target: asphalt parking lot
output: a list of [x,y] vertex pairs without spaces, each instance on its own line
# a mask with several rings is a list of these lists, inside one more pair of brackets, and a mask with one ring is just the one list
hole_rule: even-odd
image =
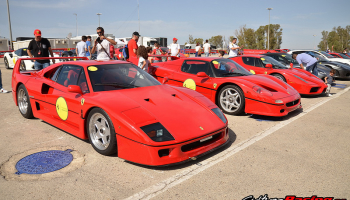
[[[302,98],[303,109],[297,110],[285,117],[279,118],[246,115],[242,116],[228,116],[230,132],[230,141],[227,146],[191,162],[177,166],[161,168],[140,166],[123,160],[117,157],[100,155],[92,148],[90,144],[48,124],[40,119],[33,119],[29,120],[22,117],[13,101],[11,93],[5,94],[0,93],[0,162],[1,166],[0,189],[0,199],[232,199],[239,200],[249,195],[259,196],[266,194],[270,197],[282,198],[288,195],[295,195],[299,197],[310,197],[314,195],[321,197],[350,198],[350,175],[349,171],[350,161],[350,105],[350,81],[337,80],[337,84],[345,84],[338,87],[333,87],[331,91],[334,95],[330,97],[323,96]],[[14,174],[14,164],[21,158],[32,153],[53,149],[71,149],[75,151],[75,161],[68,168],[42,175]],[[1,59],[0,66],[2,74],[3,87],[11,91],[11,78],[12,70],[6,70]]]

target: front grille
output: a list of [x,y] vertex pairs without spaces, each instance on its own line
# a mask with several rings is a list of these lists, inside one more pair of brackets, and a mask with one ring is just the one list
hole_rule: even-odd
[[320,87],[313,87],[312,89],[311,87],[310,93],[317,92],[318,91]]
[[186,152],[197,149],[198,148],[205,146],[218,140],[221,138],[224,132],[219,132],[221,133],[218,133],[212,136],[212,138],[203,142],[200,142],[200,140],[197,141],[189,144],[187,144],[181,147],[182,152]]
[[297,99],[297,100],[290,102],[286,103],[287,108],[288,107],[291,107],[298,104],[300,100],[301,99]]

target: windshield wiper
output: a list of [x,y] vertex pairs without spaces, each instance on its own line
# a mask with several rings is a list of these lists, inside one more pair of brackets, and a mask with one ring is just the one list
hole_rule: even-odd
[[140,86],[137,86],[129,84],[114,83],[98,83],[93,85],[98,85],[96,86],[100,85],[113,86],[119,87],[118,86],[126,88],[135,88]]
[[225,73],[221,75],[229,75],[236,74],[244,76],[246,76],[248,75],[243,73],[237,72],[228,72],[230,73]]

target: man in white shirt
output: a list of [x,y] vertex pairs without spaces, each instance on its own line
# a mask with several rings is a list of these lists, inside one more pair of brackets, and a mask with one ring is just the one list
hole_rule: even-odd
[[210,51],[210,43],[209,45],[208,40],[205,41],[207,42],[203,45],[205,56],[208,57],[209,57]]
[[180,47],[179,43],[178,45],[177,42],[178,39],[177,38],[173,38],[173,42],[174,43],[170,44],[170,49],[169,47],[171,54],[171,56],[175,56],[179,57]]
[[86,57],[87,47],[86,42],[87,38],[86,36],[82,36],[82,42],[81,40],[78,44],[77,42],[76,49],[75,48],[76,52],[77,57]]
[[236,44],[237,40],[237,38],[233,38],[232,43],[230,43],[229,47],[230,51],[229,54],[229,58],[234,57],[236,57],[238,54],[238,49],[240,49],[244,46],[243,45],[240,47]]
[[94,45],[91,51],[91,55],[92,54],[97,50],[97,56],[96,60],[109,60],[111,59],[110,54],[110,42],[112,45],[116,45],[117,44],[115,41],[104,36],[104,30],[102,27],[98,27],[97,30],[97,34],[100,36],[95,40]]

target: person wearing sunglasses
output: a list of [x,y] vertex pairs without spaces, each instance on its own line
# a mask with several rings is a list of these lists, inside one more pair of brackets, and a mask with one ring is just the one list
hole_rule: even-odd
[[110,60],[111,58],[110,51],[109,53],[110,48],[110,44],[114,45],[118,44],[112,39],[108,38],[104,36],[104,30],[102,27],[98,27],[97,30],[98,37],[97,38],[94,43],[94,45],[91,51],[91,55],[92,54],[96,51],[97,51],[97,56],[96,60]]

